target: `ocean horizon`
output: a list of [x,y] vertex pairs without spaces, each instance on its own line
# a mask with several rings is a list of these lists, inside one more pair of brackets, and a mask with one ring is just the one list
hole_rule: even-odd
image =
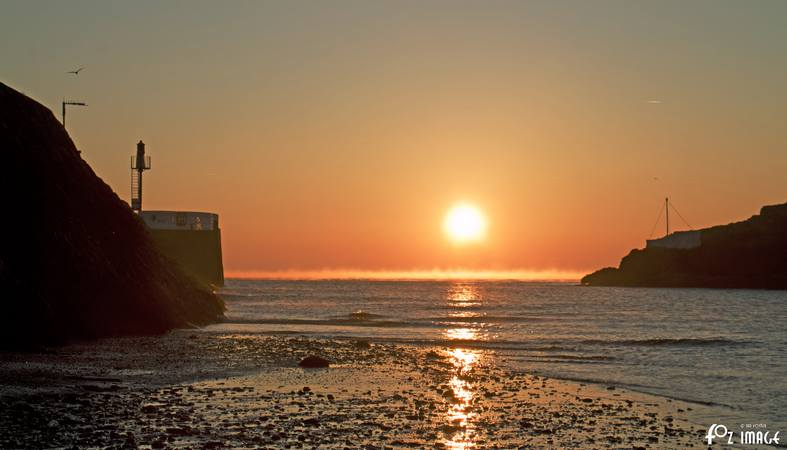
[[259,281],[273,280],[288,281],[325,281],[335,280],[358,281],[502,281],[579,283],[581,278],[593,270],[578,271],[555,269],[544,269],[540,270],[532,269],[486,270],[465,269],[429,269],[393,270],[333,269],[315,269],[307,270],[296,269],[274,270],[227,270],[225,275],[227,279]]

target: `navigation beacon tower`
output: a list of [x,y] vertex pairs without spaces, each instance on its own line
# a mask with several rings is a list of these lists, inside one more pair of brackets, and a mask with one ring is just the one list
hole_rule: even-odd
[[140,140],[137,146],[136,156],[131,156],[131,208],[145,224],[153,240],[163,254],[171,259],[196,279],[213,286],[223,286],[224,280],[220,230],[218,214],[206,212],[189,211],[149,210],[142,211],[142,173],[152,167],[150,157],[145,155],[145,144]]
[[144,171],[151,169],[151,160],[149,156],[145,157],[145,145],[141,139],[137,145],[136,159],[133,155],[131,158],[131,206],[132,210],[138,213],[142,211],[142,176]]

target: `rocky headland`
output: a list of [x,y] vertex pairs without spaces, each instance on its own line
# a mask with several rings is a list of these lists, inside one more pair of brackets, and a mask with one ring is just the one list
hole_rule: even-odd
[[619,268],[608,267],[597,271],[582,278],[582,284],[594,286],[690,287],[722,288],[787,289],[787,204],[764,206],[758,214],[744,221],[697,230],[699,234],[698,245],[691,248],[675,248],[655,246],[633,250],[622,259]]

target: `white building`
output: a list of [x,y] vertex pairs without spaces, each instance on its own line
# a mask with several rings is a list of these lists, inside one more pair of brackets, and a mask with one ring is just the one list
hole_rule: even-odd
[[140,212],[139,215],[148,227],[155,230],[182,230],[205,231],[218,230],[218,215],[213,213],[184,211],[156,211],[146,210]]

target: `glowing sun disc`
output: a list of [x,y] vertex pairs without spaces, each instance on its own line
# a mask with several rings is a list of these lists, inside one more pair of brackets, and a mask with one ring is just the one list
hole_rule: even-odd
[[452,207],[448,212],[444,219],[443,228],[447,236],[455,243],[460,244],[476,242],[484,239],[486,234],[486,220],[483,214],[478,208],[473,205],[465,203],[461,203]]

